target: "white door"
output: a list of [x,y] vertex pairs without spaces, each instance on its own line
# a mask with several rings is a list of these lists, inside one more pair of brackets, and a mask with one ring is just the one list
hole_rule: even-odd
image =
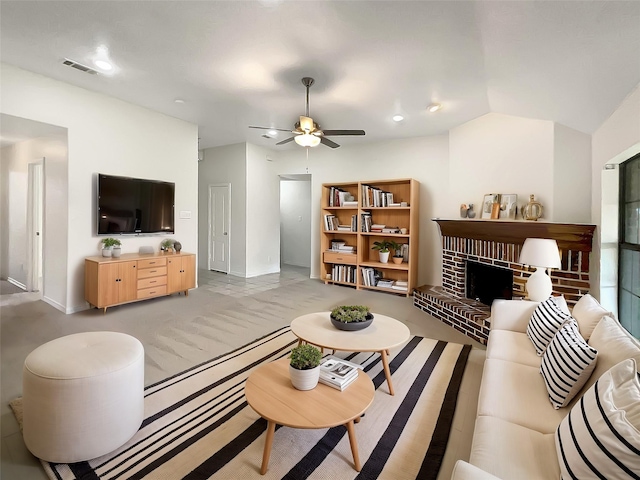
[[44,180],[43,171],[44,159],[28,164],[28,192],[27,245],[28,258],[27,265],[27,291],[42,291],[43,280],[42,257],[43,225],[43,196]]
[[209,270],[213,270],[222,272],[229,273],[229,269],[230,221],[230,214],[231,184],[213,185],[209,187],[209,235],[208,264]]

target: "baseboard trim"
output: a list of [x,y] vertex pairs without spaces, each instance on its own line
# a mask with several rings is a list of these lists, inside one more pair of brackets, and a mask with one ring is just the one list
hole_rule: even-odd
[[11,277],[7,277],[7,281],[17,287],[22,289],[26,291],[27,289],[26,285],[21,282],[18,281]]
[[85,303],[85,304],[67,308],[65,313],[70,314],[76,313],[81,311],[88,310],[91,308],[88,303]]
[[46,303],[52,306],[58,310],[66,314],[69,313],[66,308],[61,304],[54,300],[48,297],[44,296],[42,296],[42,300]]
[[279,266],[275,266],[267,269],[263,271],[257,272],[252,272],[247,274],[245,278],[251,278],[255,277],[274,273],[278,273],[281,271]]

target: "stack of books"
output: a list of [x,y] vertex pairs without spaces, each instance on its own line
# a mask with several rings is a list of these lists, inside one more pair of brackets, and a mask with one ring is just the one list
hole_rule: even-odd
[[391,287],[392,289],[406,292],[408,288],[408,283],[409,282],[405,281],[396,280]]
[[394,283],[394,281],[390,279],[381,279],[377,282],[376,286],[384,288],[392,288]]
[[358,369],[362,369],[362,366],[333,356],[328,356],[322,360],[320,367],[320,373],[319,382],[331,387],[342,391],[358,378]]

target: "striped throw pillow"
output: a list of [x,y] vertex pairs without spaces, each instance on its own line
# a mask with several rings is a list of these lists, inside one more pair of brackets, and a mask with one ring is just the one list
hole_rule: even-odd
[[540,370],[547,388],[549,399],[555,409],[566,406],[569,401],[576,395],[589,378],[596,365],[597,357],[597,350],[586,343],[579,332],[578,325],[572,318],[562,326],[544,352]]
[[571,315],[561,310],[552,297],[550,297],[538,305],[534,311],[527,327],[527,335],[532,342],[538,355],[540,357],[553,338],[555,334],[566,321],[571,318]]
[[587,390],[579,402],[574,405],[568,415],[563,419],[555,433],[556,449],[563,479],[578,479],[582,480],[601,479],[640,479],[640,380],[637,373],[635,360],[631,358],[619,363],[603,374],[593,386]]

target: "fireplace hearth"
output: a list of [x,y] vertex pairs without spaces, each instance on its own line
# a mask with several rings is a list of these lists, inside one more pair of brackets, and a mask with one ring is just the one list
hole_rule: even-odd
[[[467,295],[467,265],[472,262],[482,266],[511,272],[511,299],[526,298],[525,284],[528,278],[535,269],[517,263],[521,248],[526,238],[551,238],[556,240],[561,251],[561,269],[550,271],[554,295],[564,295],[569,305],[574,305],[582,295],[590,291],[589,260],[591,249],[595,225],[515,221],[485,220],[453,220],[435,219],[440,228],[442,236],[442,286],[421,286],[414,290],[414,306],[424,311],[481,343],[486,344],[490,330],[490,297],[499,298],[509,287],[499,287],[500,292]],[[470,280],[482,289],[489,284],[493,284],[495,280],[485,281]]]

